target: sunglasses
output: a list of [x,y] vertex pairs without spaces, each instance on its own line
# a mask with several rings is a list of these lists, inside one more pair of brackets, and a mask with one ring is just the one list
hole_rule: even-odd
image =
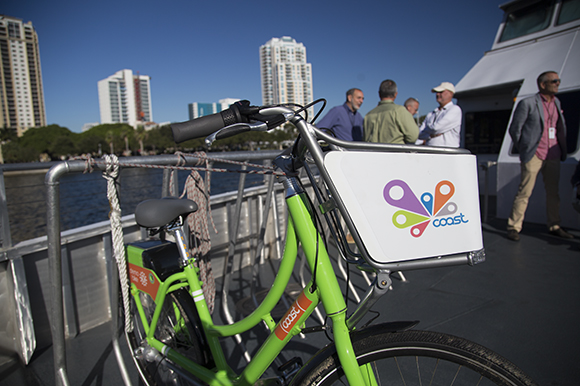
[[555,79],[551,80],[546,82],[547,83],[556,84],[561,82],[561,79]]

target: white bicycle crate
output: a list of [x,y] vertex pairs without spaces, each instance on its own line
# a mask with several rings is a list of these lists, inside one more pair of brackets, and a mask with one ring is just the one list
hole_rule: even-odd
[[476,156],[468,154],[393,153],[358,151],[332,151],[325,154],[324,164],[372,260],[372,266],[477,251],[483,248],[478,189]]

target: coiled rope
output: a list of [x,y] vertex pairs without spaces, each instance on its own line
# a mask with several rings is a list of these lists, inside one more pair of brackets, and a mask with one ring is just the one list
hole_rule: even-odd
[[133,331],[133,324],[130,313],[129,282],[127,272],[127,266],[125,254],[125,250],[121,220],[121,212],[118,189],[119,164],[117,156],[113,155],[104,155],[106,168],[102,175],[107,181],[107,195],[110,205],[110,211],[109,215],[111,226],[113,249],[113,254],[118,267],[120,284],[125,315],[125,330],[129,332]]
[[[192,170],[185,183],[184,190],[180,197],[183,198],[186,194],[187,198],[197,203],[199,210],[189,215],[187,221],[190,232],[190,253],[195,259],[195,266],[199,267],[200,280],[202,283],[202,290],[207,303],[210,314],[214,311],[216,286],[211,263],[211,241],[208,224],[208,217],[210,218],[214,232],[218,233],[213,221],[213,217],[211,213],[210,200],[211,173],[206,173],[206,179],[205,183],[198,170]],[[198,159],[198,166],[205,161],[206,168],[209,169],[209,161],[206,154],[201,152],[197,152],[192,155]]]

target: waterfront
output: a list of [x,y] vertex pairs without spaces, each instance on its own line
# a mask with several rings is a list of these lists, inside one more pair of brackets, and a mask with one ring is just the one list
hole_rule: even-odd
[[[4,176],[8,213],[12,240],[13,244],[29,239],[46,235],[46,198],[45,173],[12,172]],[[64,175],[60,180],[60,198],[61,230],[68,230],[108,219],[109,207],[107,196],[107,183],[100,171],[85,174],[79,173]],[[121,171],[120,179],[120,195],[122,215],[132,214],[138,203],[146,199],[161,197],[163,171],[159,169],[135,168],[126,168]],[[240,173],[211,173],[211,195],[237,190]],[[263,175],[248,174],[246,178],[246,187],[263,184]],[[181,193],[189,171],[179,171],[179,188]],[[215,168],[240,169],[237,165],[229,165],[216,164]]]

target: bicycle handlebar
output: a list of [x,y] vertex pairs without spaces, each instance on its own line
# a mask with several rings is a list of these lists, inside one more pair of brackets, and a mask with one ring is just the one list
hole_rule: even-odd
[[[274,109],[257,106],[251,106],[249,101],[243,100],[234,103],[227,109],[221,112],[179,123],[174,123],[170,125],[172,130],[173,138],[176,143],[180,143],[190,139],[212,136],[215,133],[214,139],[221,139],[247,131],[255,130],[262,131],[272,129],[284,123],[289,118],[288,113],[289,109]],[[262,110],[265,114],[261,114]]]
[[173,138],[176,143],[180,143],[190,139],[209,136],[224,127],[239,123],[249,123],[248,115],[249,110],[254,110],[250,105],[250,101],[244,100],[235,103],[225,110],[221,112],[179,123],[174,123],[170,125],[172,130]]

